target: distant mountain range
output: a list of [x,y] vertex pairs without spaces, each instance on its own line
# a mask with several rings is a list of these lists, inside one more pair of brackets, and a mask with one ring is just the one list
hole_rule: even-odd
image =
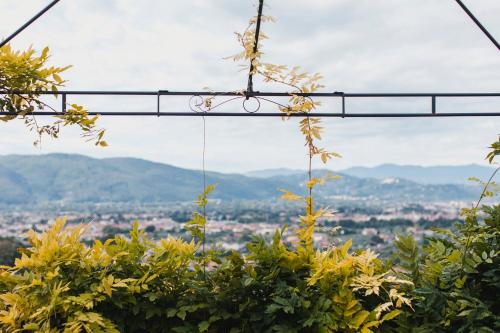
[[245,175],[249,177],[262,178],[270,178],[276,176],[283,176],[300,174],[304,174],[306,172],[303,170],[292,169],[282,168],[278,168],[274,169],[267,169],[252,171],[245,173]]
[[[46,155],[14,155],[0,156],[0,204],[26,204],[51,202],[72,203],[89,203],[108,202],[153,203],[187,201],[193,201],[202,189],[202,172],[134,158],[116,158],[96,159],[80,155],[60,154]],[[469,200],[477,197],[479,188],[461,184],[421,184],[411,180],[396,178],[402,173],[381,179],[383,173],[375,174],[364,171],[374,178],[362,178],[345,173],[340,180],[331,182],[324,186],[316,188],[318,195],[324,199],[414,201],[434,201]],[[246,175],[207,172],[207,183],[217,184],[217,188],[211,197],[227,200],[265,200],[276,199],[280,194],[279,189],[283,188],[300,193],[305,193],[306,173],[302,171],[282,169],[257,171]],[[350,172],[354,173],[377,168],[352,168]],[[325,169],[313,172],[317,175],[325,174]],[[478,175],[472,168],[470,175]],[[410,178],[412,172],[408,171],[405,175]]]
[[375,167],[353,167],[340,172],[357,177],[365,177],[383,179],[390,177],[401,178],[424,184],[468,184],[468,177],[476,177],[485,180],[489,178],[494,170],[493,168],[476,164],[457,166],[418,166],[406,165],[385,164]]
[[[467,178],[474,177],[485,180],[490,177],[494,170],[494,168],[475,164],[455,166],[419,166],[409,165],[384,164],[374,167],[354,167],[338,171],[342,174],[362,178],[372,178],[384,180],[390,178],[395,178],[404,179],[423,184],[470,184]],[[304,171],[292,169],[280,168],[275,169],[268,169],[249,172],[245,175],[261,178],[267,178],[279,175],[291,175],[304,173]]]

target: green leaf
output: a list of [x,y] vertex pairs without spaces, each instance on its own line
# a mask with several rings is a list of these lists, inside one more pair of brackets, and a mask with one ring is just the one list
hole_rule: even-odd
[[250,285],[254,280],[252,277],[247,277],[244,281],[244,286],[246,287]]
[[23,327],[24,330],[31,330],[29,331],[39,330],[39,325],[35,323],[27,323],[29,324],[25,324]]
[[178,318],[182,319],[180,320],[185,320],[186,316],[186,311],[182,310],[178,311],[180,312],[176,312],[178,313],[176,314]]
[[203,332],[207,331],[210,325],[211,324],[207,321],[203,321],[198,324],[198,326],[199,332]]
[[349,325],[350,327],[355,328],[359,328],[368,317],[370,313],[368,311],[364,310],[363,310],[361,311],[360,311],[350,320]]
[[401,314],[401,311],[396,309],[394,310],[393,310],[388,313],[387,313],[383,316],[381,321],[388,321],[396,317]]
[[167,317],[170,318],[175,316],[177,312],[177,309],[175,308],[169,308],[167,311]]

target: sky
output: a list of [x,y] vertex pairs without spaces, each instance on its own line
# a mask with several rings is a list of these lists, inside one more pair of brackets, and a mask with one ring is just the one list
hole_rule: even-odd
[[[264,61],[302,67],[305,71],[322,73],[325,92],[500,92],[500,53],[453,0],[267,0],[264,12],[276,18],[276,22],[263,24],[263,30],[271,38],[263,43]],[[227,91],[245,89],[246,76],[233,61],[223,59],[240,51],[233,32],[244,30],[249,18],[256,13],[256,0],[185,0],[181,1],[127,0],[63,0],[13,40],[12,45],[17,49],[50,47],[52,65],[74,65],[64,75],[67,90],[201,90],[205,87]],[[499,134],[500,118],[443,118],[376,119],[323,119],[324,137],[320,145],[344,156],[328,164],[328,168],[340,170],[351,166],[371,166],[387,163],[426,165],[484,164],[488,146]],[[32,147],[33,138],[20,121],[0,125],[0,154],[44,154],[56,152],[83,154],[100,158],[122,156],[142,158],[197,170],[202,166],[203,122],[199,117],[124,118],[102,117],[98,123],[107,130],[108,148],[97,148],[81,139],[75,130],[65,129],[59,140],[45,139],[41,148]],[[216,118],[206,118],[206,166],[210,171],[235,172],[284,167],[298,169],[306,169],[306,152],[297,119],[286,121],[276,118]],[[6,37],[47,4],[50,0],[0,0],[0,38]],[[68,101],[82,104],[92,111],[156,111],[155,98],[78,97]],[[365,99],[347,102],[351,112],[424,112],[429,110],[430,100]],[[443,112],[500,112],[500,98],[484,99],[438,99],[438,111]],[[500,0],[464,0],[471,10],[499,41],[500,39]],[[189,99],[163,97],[162,111],[189,111]],[[241,112],[241,102],[227,103],[219,112]],[[339,112],[339,103],[324,101],[321,112]],[[285,90],[256,81],[255,91]],[[274,112],[273,106],[263,104],[261,112]]]

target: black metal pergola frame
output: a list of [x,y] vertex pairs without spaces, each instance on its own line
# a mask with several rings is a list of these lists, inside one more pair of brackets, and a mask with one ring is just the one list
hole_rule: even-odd
[[[156,111],[138,111],[134,112],[122,111],[100,112],[89,112],[89,115],[114,116],[206,116],[218,117],[222,116],[235,117],[282,117],[287,114],[276,112],[265,113],[257,112],[260,107],[260,101],[266,101],[275,104],[280,104],[267,98],[271,97],[289,97],[291,93],[275,92],[253,92],[249,94],[237,92],[178,91],[171,91],[162,90],[158,91],[60,91],[56,94],[62,96],[61,103],[61,112],[34,111],[29,115],[60,115],[65,113],[67,96],[148,96],[156,98]],[[328,93],[293,94],[314,98],[332,98],[339,99],[341,103],[341,112],[327,112],[293,113],[289,115],[292,117],[302,117],[306,116],[352,118],[359,117],[363,118],[392,117],[435,117],[500,116],[500,112],[437,112],[437,99],[464,98],[483,98],[500,97],[500,93],[354,93],[334,92]],[[228,99],[211,107],[213,109],[232,100],[241,99],[244,103],[251,98],[257,100],[258,108],[250,112],[243,104],[243,108],[248,112],[213,112],[197,111],[190,104],[191,112],[161,112],[161,96],[185,96],[191,98],[217,96],[229,98]],[[429,100],[430,111],[417,113],[356,113],[348,112],[346,104],[348,99],[362,99],[364,98],[417,98]],[[44,95],[53,95],[53,92],[38,92]]]
[[[89,112],[89,115],[114,116],[208,116],[241,117],[249,116],[254,117],[282,117],[287,114],[280,112],[265,113],[258,111],[262,101],[272,103],[283,107],[283,105],[271,99],[273,97],[289,97],[293,94],[313,98],[328,98],[339,99],[341,103],[341,112],[325,112],[293,113],[289,116],[307,117],[312,116],[318,117],[363,118],[381,118],[394,117],[398,118],[417,117],[483,117],[500,116],[500,110],[496,112],[438,112],[438,99],[465,98],[484,98],[500,97],[500,92],[474,93],[469,92],[457,93],[366,93],[327,92],[315,93],[265,92],[253,91],[253,64],[250,64],[250,69],[248,77],[247,89],[243,92],[227,91],[218,92],[206,91],[171,91],[167,90],[149,91],[75,91],[69,90],[56,92],[62,97],[61,104],[61,111],[39,111],[31,112],[30,115],[43,116],[63,115],[66,110],[68,96],[149,96],[156,97],[156,111],[130,112],[119,111],[113,112]],[[362,99],[365,98],[387,98],[410,99],[420,98],[429,100],[430,111],[417,113],[393,112],[388,113],[380,112],[355,113],[347,111],[346,102],[351,99]],[[161,112],[161,96],[185,96],[189,97],[191,112]],[[53,0],[52,2],[0,43],[0,47],[5,45],[61,0]],[[500,51],[500,45],[495,39],[465,5],[461,0],[455,0],[486,36]],[[212,112],[211,110],[236,99],[241,99],[243,103],[242,107],[245,112]],[[258,10],[254,43],[254,53],[257,49],[264,0],[259,0]],[[25,95],[34,93],[42,95],[54,95],[53,92],[43,91],[39,92],[11,91],[0,90],[0,95],[12,94]],[[204,97],[223,97],[227,99],[208,108],[204,108]],[[250,109],[246,104],[249,99],[256,100],[256,106]],[[4,115],[17,115],[14,113],[0,113]]]

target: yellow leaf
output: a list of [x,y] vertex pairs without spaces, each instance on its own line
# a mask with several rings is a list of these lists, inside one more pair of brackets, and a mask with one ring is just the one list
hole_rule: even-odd
[[392,319],[398,316],[401,312],[402,311],[398,310],[395,309],[388,313],[383,316],[381,321],[387,321]]
[[45,47],[42,52],[41,57],[44,58],[48,56],[49,48],[47,47]]
[[294,201],[298,201],[304,198],[301,196],[299,196],[289,191],[282,189],[279,190],[283,193],[281,197],[280,198],[281,200]]
[[366,320],[370,313],[368,311],[364,310],[361,310],[363,311],[358,312],[349,323],[349,326],[355,328],[359,328],[364,321]]
[[55,81],[59,83],[62,83],[63,81],[62,79],[58,74],[54,73],[52,75]]

